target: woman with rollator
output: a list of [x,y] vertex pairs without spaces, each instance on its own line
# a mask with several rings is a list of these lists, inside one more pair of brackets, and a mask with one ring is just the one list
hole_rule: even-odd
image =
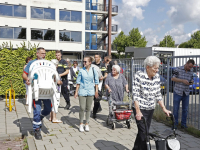
[[133,150],[145,150],[147,149],[145,135],[145,126],[141,119],[142,116],[146,119],[148,131],[149,131],[150,126],[153,114],[155,107],[155,100],[158,102],[164,112],[168,117],[171,112],[165,108],[165,107],[162,100],[162,96],[160,90],[160,77],[157,73],[159,69],[160,61],[160,59],[155,56],[148,56],[144,61],[144,70],[141,70],[136,73],[134,78],[133,85],[133,100],[134,104],[133,106],[133,110],[136,120],[138,131],[136,139],[134,145]]

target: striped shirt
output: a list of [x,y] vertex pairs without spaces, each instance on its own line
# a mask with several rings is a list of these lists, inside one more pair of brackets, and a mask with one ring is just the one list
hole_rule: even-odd
[[[179,66],[181,67],[177,67],[173,72],[173,77],[181,79],[187,80],[188,82],[193,81],[193,69],[190,69],[192,70],[186,72],[184,68],[184,66]],[[187,95],[189,95],[190,91],[189,89],[189,85],[187,85],[181,82],[175,82],[175,86],[174,90],[176,93],[177,94],[181,96],[183,96],[183,92]]]
[[[155,99],[157,102],[162,100],[162,96],[160,90],[160,78],[159,74],[156,74],[151,81],[151,78],[150,80],[147,74],[146,69],[144,71],[140,70],[141,71],[136,72],[133,82],[133,102],[136,101],[140,102],[139,103],[139,107],[140,109],[149,110],[155,109]],[[133,106],[134,108],[134,103]]]

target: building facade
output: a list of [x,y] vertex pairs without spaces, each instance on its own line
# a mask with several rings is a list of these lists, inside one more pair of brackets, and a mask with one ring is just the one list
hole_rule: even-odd
[[[94,1],[90,0],[45,0],[41,1],[37,0],[5,0],[7,1],[0,0],[0,45],[4,42],[11,42],[14,48],[21,45],[24,41],[29,49],[30,45],[38,45],[45,48],[47,50],[62,50],[64,56],[70,58],[74,59],[78,59],[82,57],[84,51],[102,51],[106,50],[106,44],[105,40],[108,35],[106,25],[106,21],[108,14],[106,2],[105,0]],[[114,6],[112,12],[113,10],[112,16],[118,15],[118,7]],[[117,33],[117,25],[113,25],[112,35]]]

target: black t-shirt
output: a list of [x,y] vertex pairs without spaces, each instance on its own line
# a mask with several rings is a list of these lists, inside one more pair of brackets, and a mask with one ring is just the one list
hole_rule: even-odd
[[[67,67],[67,62],[63,59],[62,58],[59,62],[57,69],[58,74],[61,74],[66,71]],[[68,75],[64,75],[66,76],[62,76],[62,78],[66,78],[67,80]]]
[[112,67],[114,64],[114,62],[112,61],[110,61],[107,67],[108,74],[109,73],[113,72],[112,71]]
[[93,64],[99,67],[101,71],[103,76],[104,76],[105,73],[107,73],[107,70],[104,63],[100,62],[99,64],[96,64],[96,62],[93,62]]

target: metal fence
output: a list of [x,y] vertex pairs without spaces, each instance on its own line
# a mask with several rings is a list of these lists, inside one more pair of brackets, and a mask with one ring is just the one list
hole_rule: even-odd
[[[166,77],[167,81],[167,92],[166,96],[167,100],[165,103],[166,107],[172,111],[173,111],[173,99],[175,83],[172,81],[171,80],[174,69],[179,66],[184,66],[187,62],[189,59],[193,59],[195,62],[195,64],[193,68],[193,85],[190,85],[189,88],[190,92],[189,99],[189,106],[187,120],[187,124],[192,126],[198,129],[200,129],[200,102],[199,79],[200,69],[199,71],[200,60],[200,56],[174,56],[172,57],[168,57],[167,59],[167,63],[163,68],[163,76]],[[181,121],[182,111],[182,103],[181,101],[179,112],[179,121]]]
[[[190,95],[189,106],[187,122],[188,125],[191,125],[197,129],[200,129],[200,99],[199,78],[200,72],[199,68],[200,62],[200,56],[180,56],[174,57],[160,57],[161,63],[159,70],[161,85],[161,91],[163,98],[164,103],[167,108],[168,109],[172,111],[173,111],[173,92],[174,82],[171,81],[172,74],[175,67],[182,66],[186,64],[187,60],[192,59],[196,62],[193,68],[194,73],[193,77],[194,81],[194,85],[190,85]],[[125,77],[128,83],[129,89],[132,93],[133,79],[133,78],[136,72],[140,70],[144,70],[144,62],[145,58],[130,58],[128,59],[113,59],[114,63],[119,65],[121,68],[121,72]],[[181,118],[182,108],[182,104],[180,104],[179,115],[179,121]],[[77,61],[78,61],[79,67],[82,67],[82,60],[75,60]]]

